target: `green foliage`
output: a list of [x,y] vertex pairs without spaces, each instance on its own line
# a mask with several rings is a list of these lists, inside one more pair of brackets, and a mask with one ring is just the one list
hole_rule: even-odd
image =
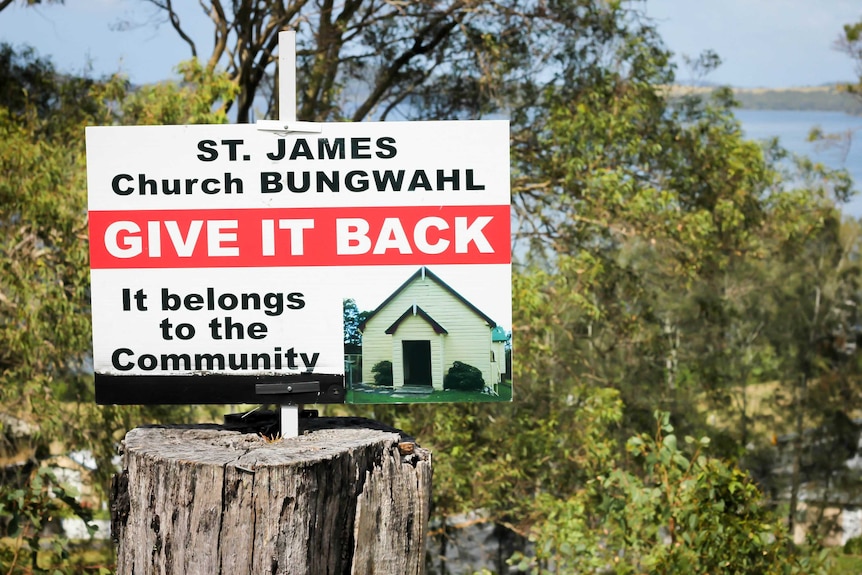
[[684,447],[676,436],[668,413],[657,413],[658,426],[655,434],[640,434],[629,439],[625,447],[640,469],[631,472],[616,464],[607,468],[567,499],[544,498],[543,504],[548,510],[547,520],[531,533],[536,550],[535,557],[518,556],[513,559],[520,569],[533,573],[556,572],[600,573],[723,573],[746,574],[824,573],[825,565],[797,556],[791,551],[787,531],[764,505],[761,494],[744,472],[720,460],[708,457],[703,451],[709,443],[707,438],[684,437]]
[[393,386],[393,373],[392,362],[388,360],[384,360],[377,363],[372,367],[373,381],[375,385],[386,386]]
[[858,98],[862,95],[862,19],[858,22],[845,24],[843,28],[843,33],[838,38],[836,42],[836,48],[840,50],[850,57],[854,63],[857,78],[857,82],[851,84],[849,83],[844,86],[847,91]]
[[[805,572],[808,558],[786,552],[786,534],[774,535],[781,545],[758,539],[741,544],[746,528],[778,525],[743,472],[725,460],[739,457],[749,443],[766,440],[762,432],[785,433],[793,422],[749,403],[751,385],[789,373],[791,350],[776,334],[791,333],[781,321],[793,317],[780,291],[791,284],[791,268],[779,263],[805,251],[835,217],[835,204],[850,190],[843,175],[786,155],[780,148],[746,140],[733,114],[734,96],[728,91],[670,101],[660,88],[674,80],[668,57],[649,25],[613,5],[595,23],[599,33],[588,42],[560,30],[560,74],[532,93],[524,84],[511,106],[515,227],[514,328],[516,403],[490,411],[476,406],[382,408],[372,413],[423,437],[436,454],[435,505],[441,515],[480,507],[523,533],[538,529],[536,568],[550,568],[577,555],[584,571],[607,568],[623,547],[633,560],[618,559],[635,573],[646,560],[668,572],[691,563],[726,572],[721,562],[734,561],[732,544],[722,551],[706,549],[729,538],[740,544],[740,565],[751,573],[764,566],[754,555],[764,552],[779,565]],[[692,464],[692,469],[662,465],[677,475],[635,530],[618,527],[612,539],[598,527],[605,520],[595,505],[603,503],[607,514],[651,493],[657,479],[650,466],[620,453],[627,437],[640,437],[652,424],[655,407],[673,412],[675,437],[715,436],[716,460],[677,450]],[[692,542],[672,553],[658,542],[670,519],[716,525],[732,516],[691,510],[720,503],[707,497],[710,488],[746,512],[730,533]],[[648,523],[649,513],[661,514],[665,522]],[[598,499],[610,477],[609,500]],[[801,303],[811,292],[799,291],[793,301]],[[797,314],[797,326],[809,325]],[[623,479],[634,482],[627,493]],[[688,510],[674,507],[683,500]]]
[[103,101],[112,115],[102,123],[118,123],[129,125],[202,124],[227,124],[226,103],[231,101],[239,89],[226,75],[204,67],[196,59],[178,64],[177,70],[181,77],[180,81],[141,86],[133,89],[128,80],[118,76],[113,77],[95,91],[95,96]]
[[850,555],[862,555],[862,537],[858,536],[847,540],[843,547],[843,553]]
[[48,550],[43,544],[43,530],[52,522],[58,521],[62,517],[76,516],[83,519],[91,536],[97,528],[90,523],[92,516],[90,511],[82,507],[75,498],[77,494],[60,484],[54,474],[45,467],[31,470],[24,485],[12,485],[0,490],[0,536],[9,538],[11,545],[0,545],[0,562],[8,574],[53,573],[67,573],[66,567],[69,556],[69,541],[62,537],[51,537]]
[[[25,79],[26,83],[18,88],[26,94],[30,86],[37,87],[38,102],[33,103],[11,90],[4,92],[11,100],[0,103],[0,171],[5,175],[0,181],[0,344],[0,400],[7,412],[28,420],[40,416],[42,432],[51,437],[63,424],[56,406],[54,379],[73,380],[82,368],[90,347],[86,228],[86,198],[82,135],[85,119],[79,114],[64,115],[72,106],[65,91],[68,83],[61,83],[51,67],[38,60],[29,61],[25,59],[4,59],[6,77]],[[44,93],[52,82],[58,87],[53,97]],[[90,106],[83,100],[79,109],[86,110]]]
[[[8,472],[0,487],[3,510],[35,544],[48,516],[56,517],[62,501],[70,509],[76,509],[70,494],[47,487],[49,445],[58,445],[67,450],[88,449],[99,464],[94,474],[97,489],[104,489],[112,472],[117,443],[128,429],[146,422],[168,419],[179,422],[200,414],[186,408],[98,407],[93,403],[91,376],[88,372],[91,346],[84,129],[87,125],[133,121],[158,123],[225,120],[214,105],[228,87],[221,76],[202,74],[194,64],[187,66],[183,84],[166,84],[135,90],[117,77],[103,81],[63,76],[29,50],[16,53],[6,46],[0,48],[0,174],[0,243],[0,403],[4,424],[0,446],[0,458],[26,459],[26,466]],[[58,551],[44,560],[61,561],[64,555]]]
[[466,391],[481,391],[486,386],[481,372],[478,368],[456,360],[444,376],[444,389],[448,389]]
[[345,345],[361,347],[362,341],[362,334],[359,327],[368,312],[360,312],[354,300],[351,298],[343,300],[343,323],[344,341]]

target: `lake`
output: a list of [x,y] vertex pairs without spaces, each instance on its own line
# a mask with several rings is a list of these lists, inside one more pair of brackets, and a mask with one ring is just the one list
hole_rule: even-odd
[[[762,139],[778,137],[781,145],[794,153],[805,155],[830,167],[837,168],[846,168],[854,180],[856,189],[862,188],[862,117],[839,112],[808,111],[748,110],[736,110],[736,116],[741,121],[746,137],[754,139]],[[845,134],[854,134],[843,146],[828,147],[807,141],[809,132],[815,127],[820,127],[824,133]],[[841,208],[844,212],[857,218],[862,217],[862,192]]]

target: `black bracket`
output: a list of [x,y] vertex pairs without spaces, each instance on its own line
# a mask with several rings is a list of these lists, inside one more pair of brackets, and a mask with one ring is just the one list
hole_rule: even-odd
[[145,376],[139,375],[123,376],[100,374],[95,374],[97,404],[136,404],[147,405],[170,404],[238,404],[242,403],[284,405],[344,403],[346,393],[343,374],[308,373],[300,374],[273,374],[256,376],[218,374],[170,376]]
[[296,381],[298,382],[280,383],[257,383],[255,387],[255,393],[258,395],[278,395],[298,393],[307,393],[312,392],[316,393],[320,391],[320,381]]

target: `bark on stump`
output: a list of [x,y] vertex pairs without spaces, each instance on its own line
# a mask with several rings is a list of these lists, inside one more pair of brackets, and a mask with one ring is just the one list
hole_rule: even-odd
[[124,439],[123,470],[115,479],[112,497],[112,533],[118,545],[117,574],[239,575],[246,574],[421,574],[424,570],[424,545],[429,514],[431,477],[431,454],[397,432],[370,421],[351,418],[317,418],[306,420],[300,437],[272,441],[259,434],[236,431],[217,426],[148,427],[131,430]]

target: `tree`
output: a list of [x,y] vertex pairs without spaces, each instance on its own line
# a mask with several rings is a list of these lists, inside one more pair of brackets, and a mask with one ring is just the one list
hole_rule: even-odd
[[[14,0],[0,0],[0,12],[7,8],[14,3]],[[26,6],[32,6],[42,4],[42,0],[23,0],[20,2]],[[64,3],[64,0],[46,0],[46,3]]]
[[360,347],[362,343],[361,334],[359,327],[363,318],[363,314],[358,309],[354,299],[344,299],[343,304],[344,336],[344,341],[345,345]]
[[262,104],[265,116],[276,117],[276,84],[271,77],[279,30],[291,28],[297,31],[297,75],[300,85],[298,118],[309,121],[403,118],[473,118],[497,111],[507,112],[512,104],[510,90],[532,99],[541,93],[537,88],[560,62],[582,58],[584,70],[602,56],[598,46],[610,44],[620,25],[619,17],[631,11],[617,2],[606,4],[589,0],[528,4],[513,0],[433,0],[397,4],[356,0],[341,3],[297,1],[286,7],[279,1],[215,0],[201,3],[202,16],[211,19],[215,43],[208,58],[198,52],[199,39],[193,38],[172,1],[146,0],[159,10],[189,47],[191,56],[205,58],[208,71],[222,66],[240,90],[235,104],[238,122],[249,122],[253,107]]
[[[784,255],[788,258],[779,264],[780,281],[773,286],[775,300],[779,312],[770,324],[768,336],[783,350],[780,375],[788,386],[779,401],[789,415],[785,423],[786,432],[792,438],[789,458],[792,471],[789,480],[790,503],[788,521],[791,530],[795,524],[800,492],[805,483],[810,493],[818,493],[824,506],[829,503],[830,493],[849,475],[845,463],[856,455],[859,430],[852,422],[859,400],[859,372],[848,342],[855,343],[858,318],[860,270],[859,263],[860,233],[858,221],[840,221],[840,214],[836,213],[798,250]],[[782,478],[772,478],[781,488]]]
[[847,84],[843,87],[858,97],[862,92],[859,91],[862,86],[862,19],[858,22],[845,24],[843,28],[843,33],[839,35],[835,42],[835,48],[844,53],[852,59],[856,66],[856,73],[857,77],[860,81],[853,84]]
[[0,48],[0,72],[4,76],[0,117],[3,141],[0,149],[0,168],[6,176],[0,184],[0,225],[3,229],[0,252],[2,306],[0,316],[3,328],[0,332],[0,377],[3,408],[21,417],[44,415],[42,402],[52,398],[51,382],[55,379],[72,378],[82,373],[89,350],[86,223],[86,199],[82,146],[59,146],[57,142],[80,141],[84,125],[96,105],[86,98],[93,84],[85,80],[61,78],[50,64],[27,52],[19,57],[6,45]]
[[[83,100],[79,109],[75,102],[89,91],[90,82],[59,77],[50,64],[28,52],[19,57],[6,45],[0,47],[0,135],[0,171],[5,175],[0,182],[0,366],[0,458],[25,461],[11,473],[4,468],[0,491],[0,533],[16,543],[0,547],[0,561],[11,573],[37,567],[40,554],[40,531],[52,516],[63,513],[89,517],[48,471],[39,468],[40,460],[50,455],[50,441],[62,436],[70,414],[59,403],[71,383],[82,376],[89,347],[85,197],[82,154],[55,144],[73,138],[91,109]],[[60,562],[62,548],[42,559],[42,565]]]
[[[184,81],[131,91],[128,81],[117,77],[101,81],[58,74],[50,63],[26,49],[18,55],[6,45],[0,48],[0,172],[0,270],[0,454],[24,458],[25,463],[0,481],[0,527],[4,536],[17,537],[18,547],[0,546],[0,561],[11,574],[44,568],[49,559],[39,560],[41,530],[47,518],[82,511],[70,496],[43,467],[57,456],[51,445],[62,445],[64,450],[91,450],[98,464],[94,474],[94,486],[106,489],[117,444],[126,430],[144,421],[168,417],[180,421],[189,417],[192,409],[94,406],[92,388],[84,130],[85,125],[132,122],[201,121],[212,123],[224,121],[225,115],[212,110],[223,95],[230,94],[231,85],[191,64],[182,67]],[[59,561],[62,554],[50,554],[51,561]]]
[[[299,115],[303,120],[343,119],[361,120],[377,109],[383,117],[440,67],[477,51],[470,34],[455,36],[470,27],[469,21],[481,17],[474,12],[487,13],[480,3],[467,1],[394,4],[352,0],[339,5],[331,2],[315,3],[304,1],[289,3],[212,0],[201,4],[202,11],[212,21],[215,42],[212,52],[206,59],[206,68],[213,71],[220,64],[239,88],[235,111],[239,122],[249,121],[256,97],[265,91],[267,115],[275,116],[277,96],[272,78],[279,31],[286,29],[297,29],[300,60],[297,72],[303,83]],[[198,43],[185,28],[179,13],[170,0],[147,0],[162,12],[188,46],[193,57],[204,57],[198,51]],[[346,92],[359,95],[349,112],[344,105]]]

